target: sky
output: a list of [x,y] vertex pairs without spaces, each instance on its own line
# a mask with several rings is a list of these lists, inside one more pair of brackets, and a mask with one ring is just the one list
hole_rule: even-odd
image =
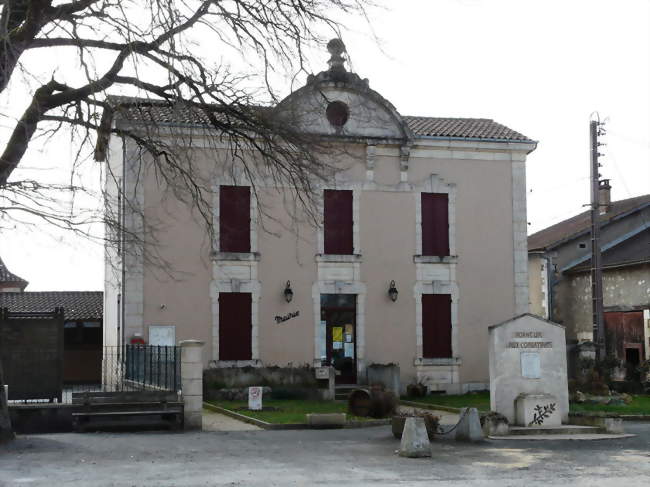
[[[343,34],[353,71],[370,81],[370,86],[390,101],[402,115],[491,118],[540,142],[527,161],[527,194],[529,234],[581,212],[589,201],[589,120],[595,110],[608,124],[601,176],[611,180],[613,201],[650,193],[650,0],[384,0],[382,8],[370,11],[370,24],[361,18],[340,18],[349,27]],[[10,270],[31,282],[27,290],[99,290],[103,288],[103,248],[99,245],[40,224],[0,230],[0,254]],[[36,142],[21,163],[23,170],[44,178],[64,178],[77,149],[65,135],[48,143]],[[17,113],[25,107],[27,91],[15,84],[1,102]],[[314,71],[325,69],[326,51],[314,51],[311,65]],[[93,185],[100,180],[99,166],[90,163],[84,175]],[[4,119],[0,125],[0,145],[6,140],[10,121]],[[48,53],[50,64],[59,62],[59,57]]]

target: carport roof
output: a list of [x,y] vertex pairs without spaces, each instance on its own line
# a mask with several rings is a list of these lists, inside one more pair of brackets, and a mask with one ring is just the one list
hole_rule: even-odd
[[99,291],[44,291],[42,292],[18,292],[0,293],[0,308],[7,308],[11,312],[51,312],[57,307],[63,307],[65,320],[103,320],[103,292]]

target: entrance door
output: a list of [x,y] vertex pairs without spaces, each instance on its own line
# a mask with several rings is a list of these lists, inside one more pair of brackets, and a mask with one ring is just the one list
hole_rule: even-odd
[[643,324],[643,311],[630,311],[628,312],[606,312],[604,316],[607,346],[607,352],[614,355],[621,360],[626,360],[626,347],[636,348],[640,348],[639,354],[641,358],[645,356],[645,350]]
[[625,358],[626,376],[626,380],[630,380],[640,382],[641,380],[640,372],[638,370],[641,360],[641,345],[625,345]]
[[336,372],[336,384],[356,384],[357,379],[356,342],[356,295],[329,294],[321,296],[321,324],[324,328],[325,342],[325,351],[326,363],[333,366]]

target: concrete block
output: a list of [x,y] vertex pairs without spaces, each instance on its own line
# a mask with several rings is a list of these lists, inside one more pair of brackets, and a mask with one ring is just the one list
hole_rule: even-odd
[[483,431],[481,427],[479,415],[476,408],[462,408],[460,412],[460,420],[456,428],[456,432],[455,437],[456,441],[466,441],[475,442],[483,440]]
[[622,418],[612,417],[588,416],[571,416],[570,421],[572,425],[587,426],[593,426],[601,428],[605,433],[614,434],[624,434],[625,432],[624,423]]
[[621,434],[625,433],[624,425],[622,418],[602,418],[602,425],[607,433]]
[[380,384],[384,386],[386,390],[393,392],[395,395],[399,396],[401,392],[400,379],[400,369],[399,365],[392,365],[372,364],[367,367],[367,381],[369,385]]
[[562,423],[562,417],[556,396],[548,394],[520,394],[515,401],[516,419],[516,424],[520,426],[560,426]]
[[306,414],[308,424],[314,428],[341,428],[345,426],[346,422],[346,413],[326,413],[318,414],[316,413]]
[[509,425],[506,418],[501,415],[489,414],[483,420],[483,425],[482,427],[484,436],[505,436],[509,434]]
[[410,417],[406,419],[399,450],[399,456],[411,458],[426,457],[431,457],[431,448],[423,417]]

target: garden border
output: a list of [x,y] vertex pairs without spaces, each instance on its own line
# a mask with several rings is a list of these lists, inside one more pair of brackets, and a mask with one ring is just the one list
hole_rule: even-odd
[[449,406],[438,405],[405,400],[399,400],[399,404],[406,406],[415,407],[425,409],[442,411],[454,413],[460,413],[461,408],[456,408]]
[[[310,425],[307,423],[271,423],[244,415],[222,407],[214,405],[208,402],[203,402],[203,407],[206,409],[231,417],[231,418],[257,426],[266,430],[291,430],[314,429],[322,429],[324,428]],[[391,424],[391,418],[363,421],[347,421],[342,429],[351,428],[360,428],[389,425]]]
[[[575,416],[613,417],[621,418],[624,421],[650,421],[650,415],[638,414],[628,414],[612,413],[604,411],[581,411],[579,412],[570,412],[568,417]],[[460,413],[461,408],[456,408],[449,406],[438,405],[405,400],[400,400],[399,404],[406,406],[422,408],[422,409],[437,410],[455,413]]]

